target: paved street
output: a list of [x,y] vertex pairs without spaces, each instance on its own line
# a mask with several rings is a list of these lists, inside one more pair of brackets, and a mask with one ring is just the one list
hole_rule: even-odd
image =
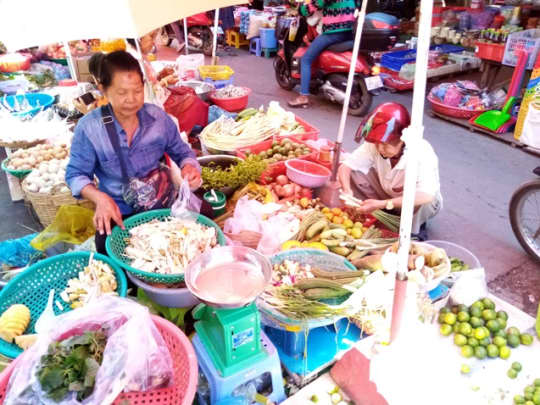
[[[488,137],[470,132],[462,128],[425,114],[425,137],[432,143],[440,159],[440,170],[444,201],[444,210],[429,226],[430,238],[446,240],[465,246],[475,254],[486,269],[492,292],[534,315],[540,299],[540,266],[529,258],[523,251],[513,235],[508,218],[508,202],[513,192],[519,185],[532,177],[531,170],[540,164],[539,158]],[[236,72],[236,83],[250,87],[253,91],[250,100],[250,106],[267,105],[269,101],[278,100],[284,106],[294,94],[280,89],[275,83],[272,60],[256,57],[240,51],[237,56],[222,57],[221,62],[230,65]],[[0,240],[21,236],[29,232],[23,225],[38,229],[22,203],[12,204],[9,199],[5,178],[2,174],[0,182],[0,204],[2,215],[0,226]],[[336,139],[341,107],[318,98],[314,106],[297,112],[301,117],[321,130],[321,136]],[[413,93],[391,94],[385,92],[374,98],[374,106],[381,102],[393,100],[410,107]],[[349,152],[355,147],[353,136],[361,118],[349,117],[344,145]]]

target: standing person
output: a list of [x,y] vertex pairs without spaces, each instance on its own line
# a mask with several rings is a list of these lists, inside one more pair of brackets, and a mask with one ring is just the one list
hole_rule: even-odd
[[[70,155],[70,159],[66,172],[66,181],[74,197],[88,199],[96,205],[94,224],[96,228],[96,248],[99,253],[105,253],[105,238],[109,235],[114,224],[123,228],[123,219],[136,212],[132,202],[127,196],[134,191],[132,187],[132,180],[146,181],[145,177],[159,170],[161,160],[166,152],[181,169],[182,177],[188,180],[192,190],[200,185],[200,168],[194,154],[188,145],[182,141],[176,126],[162,108],[144,102],[144,88],[143,77],[138,61],[127,52],[117,51],[102,57],[98,80],[100,91],[106,96],[110,104],[92,111],[80,119],[75,129]],[[174,185],[158,171],[156,195],[164,198],[159,202],[163,207],[172,205]],[[94,175],[100,183],[97,188],[94,183]]]
[[[401,139],[402,132],[410,123],[409,113],[403,105],[396,103],[385,103],[378,106],[358,129],[357,138],[364,138],[364,143],[351,154],[342,164],[339,168],[338,177],[344,192],[364,200],[359,211],[368,214],[379,209],[396,210],[400,211],[402,206],[405,169],[408,162],[408,157],[404,142]],[[436,215],[442,209],[442,199],[439,176],[438,159],[431,145],[424,138],[418,147],[418,177],[416,186],[415,209],[413,220],[412,233],[422,240],[427,239],[426,221]]]
[[288,103],[290,107],[296,108],[309,106],[310,85],[312,70],[312,64],[325,49],[334,44],[353,40],[353,30],[355,22],[355,16],[354,16],[356,4],[355,0],[313,0],[310,2],[307,0],[307,4],[300,5],[300,13],[307,18],[317,12],[321,12],[323,16],[323,31],[322,35],[318,35],[309,46],[306,52],[301,59],[301,74],[300,95],[295,99]]

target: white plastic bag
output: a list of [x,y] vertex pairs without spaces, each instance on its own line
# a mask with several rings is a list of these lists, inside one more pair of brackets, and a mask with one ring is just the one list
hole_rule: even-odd
[[[21,355],[8,383],[5,405],[41,404],[48,405],[105,405],[113,402],[122,391],[144,391],[167,386],[172,379],[173,371],[172,360],[168,349],[160,333],[154,324],[147,308],[125,298],[108,296],[85,306],[57,317],[55,326],[46,333],[39,335],[37,341]],[[91,395],[82,402],[76,400],[75,394],[70,393],[59,403],[48,398],[36,376],[40,366],[40,359],[47,351],[50,343],[62,340],[72,336],[82,335],[87,331],[94,331],[102,328],[108,337],[103,355],[103,359],[96,376],[94,389]]]
[[179,218],[186,218],[193,219],[193,213],[199,213],[202,203],[202,201],[196,196],[193,193],[190,189],[189,182],[186,180],[182,180],[179,190],[177,199],[171,208],[171,216]]
[[476,301],[485,297],[488,295],[487,285],[485,275],[485,271],[483,268],[473,269],[474,270],[463,271],[451,289],[450,294],[450,304],[453,305],[463,304],[469,306]]

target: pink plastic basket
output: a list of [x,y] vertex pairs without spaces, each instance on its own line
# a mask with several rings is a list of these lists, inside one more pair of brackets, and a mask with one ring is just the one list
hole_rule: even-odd
[[486,110],[474,110],[464,109],[457,107],[447,106],[436,100],[430,94],[427,98],[431,105],[433,111],[442,115],[458,118],[469,118],[480,113],[484,112]]
[[[190,341],[182,331],[169,321],[157,316],[152,317],[166,344],[172,357],[173,369],[173,381],[169,387],[145,392],[132,392],[120,394],[112,405],[150,405],[154,404],[165,405],[191,405],[195,396],[198,378],[198,365],[195,353]],[[3,403],[5,397],[7,386],[13,370],[21,356],[18,356],[0,375],[0,403]]]

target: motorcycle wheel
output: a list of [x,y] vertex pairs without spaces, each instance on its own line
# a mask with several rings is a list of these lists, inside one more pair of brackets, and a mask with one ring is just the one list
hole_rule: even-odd
[[189,28],[189,33],[194,36],[198,37],[202,42],[202,48],[196,48],[203,52],[207,56],[212,56],[213,48],[213,39],[212,32],[207,28],[195,27]]
[[512,196],[509,209],[510,220],[513,231],[519,243],[527,253],[538,261],[540,261],[540,207],[536,204],[540,199],[540,180],[535,180],[524,184],[517,189]]
[[355,79],[355,84],[357,92],[356,95],[351,95],[351,99],[349,103],[349,108],[348,113],[353,116],[362,116],[366,115],[371,107],[372,101],[372,94],[368,90],[364,80],[363,75]]
[[282,88],[289,91],[293,89],[296,84],[290,75],[289,70],[285,62],[281,57],[277,56],[274,62],[275,75],[277,83]]

